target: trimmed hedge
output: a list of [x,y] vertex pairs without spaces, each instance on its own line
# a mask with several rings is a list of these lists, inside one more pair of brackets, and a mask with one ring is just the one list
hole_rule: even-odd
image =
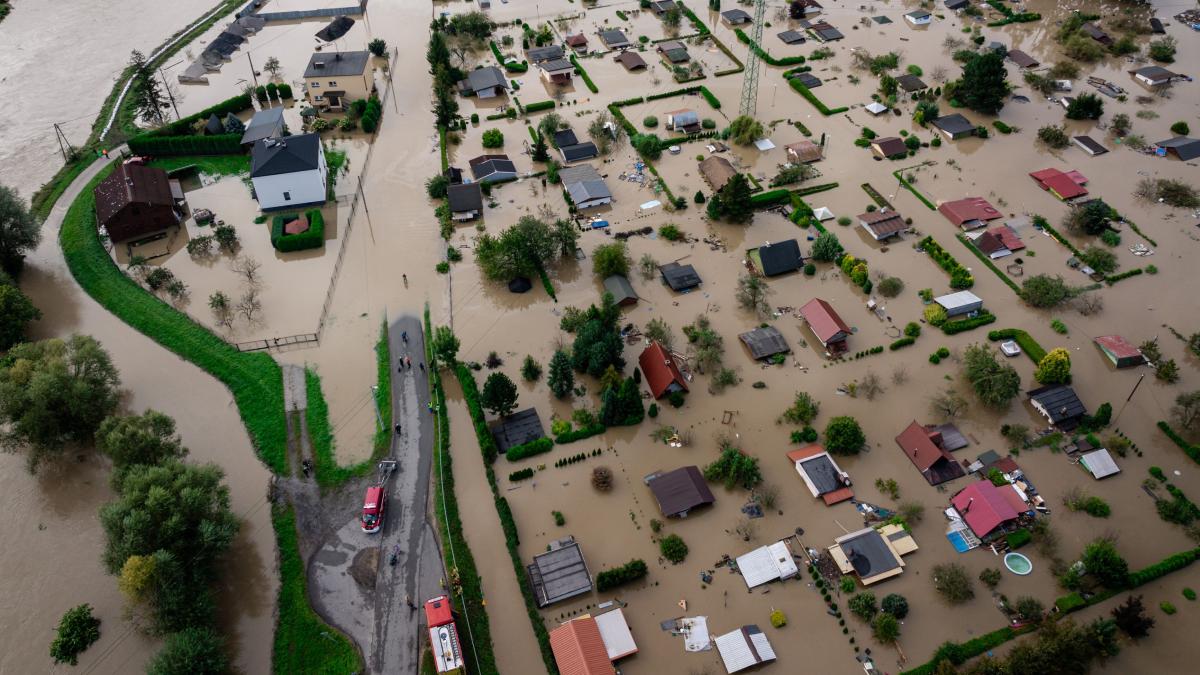
[[591,93],[598,93],[598,88],[592,80],[585,69],[580,64],[575,55],[570,55],[569,60],[576,69],[579,75]]
[[717,97],[705,86],[700,86],[699,89],[701,94],[713,109],[721,109],[721,103]]
[[98,237],[93,188],[112,171],[111,167],[101,171],[80,193],[68,211],[58,236],[68,268],[79,285],[103,307],[136,330],[212,375],[230,390],[258,456],[275,474],[287,473],[287,428],[284,408],[282,375],[278,363],[265,352],[241,352],[203,326],[146,291],[117,268]]
[[1129,574],[1129,587],[1134,588],[1158,579],[1172,572],[1185,568],[1200,558],[1200,547],[1174,554],[1159,562],[1137,571]]
[[1011,549],[1017,549],[1028,543],[1032,537],[1031,533],[1027,530],[1022,529],[1009,533],[1006,537],[1006,542]]
[[534,475],[536,469],[530,467],[509,473],[509,482],[516,482],[530,478]]
[[455,363],[454,367],[456,374],[462,385],[464,399],[471,414],[485,463],[489,465],[494,462],[498,454],[497,446],[485,419],[476,382],[468,367],[461,363]]
[[751,206],[757,208],[761,208],[783,203],[790,201],[791,193],[788,189],[776,189],[758,193],[751,196],[750,201]]
[[936,210],[935,205],[921,193],[908,181],[901,175],[902,170],[898,170],[892,173],[900,184],[909,191],[930,210]]
[[147,132],[139,136],[185,136],[195,134],[194,126],[197,121],[206,120],[214,113],[221,121],[230,113],[237,114],[252,107],[251,96],[247,94],[239,95],[218,103],[210,107],[166,125],[158,129]]
[[801,56],[791,56],[779,58],[773,56],[761,47],[740,28],[735,28],[734,31],[739,41],[749,46],[750,51],[758,56],[764,61],[770,65],[775,66],[786,66],[799,65],[805,63],[805,57]]
[[950,274],[951,280],[950,287],[959,290],[971,288],[974,284],[974,279],[970,272],[930,236],[926,236],[918,244],[943,270]]
[[932,675],[941,661],[949,661],[956,665],[960,665],[973,657],[981,655],[1014,638],[1023,631],[1017,631],[1009,627],[1005,627],[998,630],[985,634],[962,643],[957,643],[950,641],[943,643],[934,653],[930,661],[907,671],[903,671],[900,675]]
[[551,100],[536,102],[525,106],[525,113],[539,112],[538,111],[554,109],[556,105],[555,101]]
[[606,431],[606,425],[599,423],[590,426],[578,429],[574,429],[555,436],[555,443],[559,445],[566,444],[598,435]]
[[790,79],[789,86],[803,97],[815,107],[822,115],[827,116],[841,113],[847,111],[848,107],[842,107],[831,109],[829,108],[813,94],[811,90],[797,79]]
[[909,337],[905,337],[892,342],[889,347],[889,350],[894,351],[911,345],[915,343],[915,338]]
[[1181,436],[1171,428],[1167,422],[1163,421],[1159,421],[1157,425],[1163,433],[1192,459],[1195,463],[1200,463],[1200,446],[1189,443]]
[[971,241],[961,234],[955,234],[956,238],[1007,285],[1020,297],[1021,289],[1011,278],[996,267],[991,258],[978,249]]
[[1088,602],[1078,592],[1074,592],[1056,599],[1055,606],[1058,611],[1064,614],[1074,611],[1083,607],[1087,606]]
[[1022,350],[1036,365],[1046,356],[1046,350],[1029,335],[1025,330],[1009,328],[989,331],[987,336],[990,341],[996,341],[1013,339],[1020,346]]
[[[940,326],[941,330],[948,335],[952,335],[974,329],[980,326],[991,324],[996,321],[996,315],[989,313],[981,313],[978,317],[960,320],[948,320]],[[983,312],[987,310],[979,310]]]
[[224,134],[205,136],[159,136],[144,134],[129,139],[128,144],[130,151],[137,155],[162,156],[193,155],[212,155],[241,154],[243,150],[241,143],[242,134]]
[[605,592],[616,587],[645,577],[649,570],[645,562],[640,559],[634,559],[619,567],[599,572],[596,577],[596,591]]
[[553,439],[547,437],[543,437],[521,445],[510,447],[506,452],[506,459],[509,461],[515,461],[532,456],[546,453],[553,449],[554,443]]
[[284,234],[284,228],[289,216],[277,215],[272,219],[271,239],[272,247],[281,252],[288,252],[319,248],[323,246],[325,241],[323,215],[319,209],[310,209],[304,213],[309,223],[309,229],[301,233],[295,234]]

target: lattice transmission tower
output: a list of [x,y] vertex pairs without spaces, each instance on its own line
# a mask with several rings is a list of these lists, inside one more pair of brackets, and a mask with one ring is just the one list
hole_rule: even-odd
[[[740,115],[754,117],[756,110],[760,59],[752,48],[748,54],[741,95]],[[766,0],[756,0],[752,28],[752,37],[754,44],[761,48],[766,7]]]

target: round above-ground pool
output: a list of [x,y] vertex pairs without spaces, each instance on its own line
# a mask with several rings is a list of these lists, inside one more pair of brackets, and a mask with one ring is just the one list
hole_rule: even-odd
[[1030,574],[1032,570],[1032,562],[1024,555],[1019,553],[1011,552],[1004,556],[1004,564],[1007,569],[1013,573],[1022,576]]

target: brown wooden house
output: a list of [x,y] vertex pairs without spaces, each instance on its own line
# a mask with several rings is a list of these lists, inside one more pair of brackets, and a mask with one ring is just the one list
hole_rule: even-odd
[[95,205],[98,224],[104,227],[113,243],[139,239],[177,225],[182,217],[176,208],[167,174],[164,170],[135,164],[119,166],[94,188]]

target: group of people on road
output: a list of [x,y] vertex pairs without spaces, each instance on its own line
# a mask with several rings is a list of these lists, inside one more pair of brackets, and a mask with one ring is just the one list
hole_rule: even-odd
[[[412,367],[412,360],[410,355],[406,354],[398,360],[397,372],[404,373],[406,370],[411,371]],[[402,331],[401,336],[402,343],[407,347],[409,341],[407,331]],[[394,430],[397,435],[401,435],[402,427],[400,423],[394,424]],[[423,361],[418,361],[419,370],[423,373],[425,372],[425,366]],[[429,409],[432,413],[432,406],[430,405]],[[407,279],[404,280],[407,284]]]

